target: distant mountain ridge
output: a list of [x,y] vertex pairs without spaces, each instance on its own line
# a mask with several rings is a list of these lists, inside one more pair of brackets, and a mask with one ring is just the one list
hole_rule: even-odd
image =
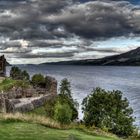
[[44,64],[48,64],[63,65],[89,65],[104,66],[140,66],[140,47],[138,47],[138,48],[125,53],[120,54],[118,55],[110,56],[98,59],[94,59],[80,60],[64,61],[59,62],[43,63]]

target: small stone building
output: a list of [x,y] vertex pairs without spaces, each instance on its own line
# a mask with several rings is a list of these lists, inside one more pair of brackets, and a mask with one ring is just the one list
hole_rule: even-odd
[[6,60],[4,56],[4,55],[0,57],[0,77],[4,77],[6,74]]

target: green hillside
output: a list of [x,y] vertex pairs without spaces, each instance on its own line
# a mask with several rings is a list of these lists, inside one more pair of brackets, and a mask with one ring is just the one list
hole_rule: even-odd
[[48,128],[44,126],[37,124],[28,123],[20,122],[8,122],[10,123],[4,122],[0,122],[0,139],[3,140],[114,140],[116,139],[105,137],[95,136],[89,135],[81,131],[76,130],[72,129],[68,130],[61,130]]

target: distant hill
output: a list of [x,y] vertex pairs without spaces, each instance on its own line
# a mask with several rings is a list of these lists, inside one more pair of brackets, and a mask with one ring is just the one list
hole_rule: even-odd
[[140,47],[136,48],[138,49],[132,50],[131,51],[118,55],[111,56],[98,59],[93,59],[81,60],[65,61],[58,62],[44,63],[42,64],[48,64],[63,65],[89,65],[104,66],[114,66],[112,65],[117,66],[140,66]]

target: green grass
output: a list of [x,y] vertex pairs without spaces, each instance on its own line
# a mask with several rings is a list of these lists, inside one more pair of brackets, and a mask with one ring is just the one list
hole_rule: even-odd
[[3,140],[118,140],[116,139],[115,139],[107,137],[95,136],[89,135],[81,131],[75,130],[76,129],[65,130],[61,130],[49,128],[46,127],[38,124],[27,123],[23,122],[0,122],[0,139]]
[[7,78],[3,80],[0,84],[0,91],[6,91],[12,88],[15,84],[16,83],[15,80],[9,79],[11,78]]

